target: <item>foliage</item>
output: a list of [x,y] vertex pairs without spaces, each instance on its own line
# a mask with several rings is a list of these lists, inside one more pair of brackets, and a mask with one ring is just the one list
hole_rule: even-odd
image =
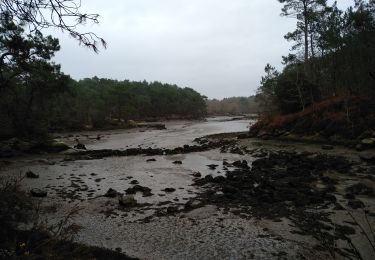
[[293,42],[292,53],[283,58],[284,69],[279,73],[270,65],[266,65],[266,74],[262,79],[257,95],[257,99],[266,115],[285,114],[303,111],[308,107],[324,99],[334,96],[354,96],[375,97],[375,1],[356,0],[354,6],[349,8],[345,11],[340,10],[335,3],[329,7],[327,1],[299,0],[278,0],[285,5],[282,10],[282,16],[297,18],[296,31],[286,34],[285,38]]
[[78,129],[84,126],[100,128],[110,124],[118,125],[125,123],[129,120],[159,119],[172,117],[181,118],[199,118],[206,114],[205,98],[191,88],[180,88],[175,85],[163,84],[159,82],[134,82],[126,80],[122,81],[95,78],[81,80],[71,85],[70,94],[58,97],[54,105],[54,113],[51,117],[51,125],[63,128]]
[[129,119],[165,118],[172,116],[197,118],[206,114],[205,98],[190,88],[180,88],[175,85],[164,84],[157,82],[134,82],[95,78],[75,81],[60,71],[60,66],[49,61],[60,48],[58,40],[49,36],[45,36],[39,31],[28,33],[25,29],[26,25],[19,24],[13,16],[6,12],[1,15],[0,26],[0,93],[2,97],[0,101],[0,137],[10,137],[14,136],[25,137],[45,136],[50,131],[57,130],[91,128],[114,127],[122,125]]
[[214,99],[206,101],[207,107],[207,113],[211,115],[224,115],[229,114],[233,115],[244,114],[253,114],[258,112],[258,105],[255,101],[254,95],[249,97],[237,97],[225,98],[221,100]]

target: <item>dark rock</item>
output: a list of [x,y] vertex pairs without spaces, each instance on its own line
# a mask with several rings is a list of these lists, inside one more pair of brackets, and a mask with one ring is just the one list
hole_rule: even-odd
[[360,155],[359,155],[362,160],[369,163],[375,163],[375,155],[374,153],[366,152],[361,152]]
[[138,184],[140,183],[136,180],[133,180],[129,183],[132,184]]
[[214,178],[213,177],[212,175],[206,175],[204,178],[205,181],[208,182],[212,182]]
[[227,185],[222,188],[222,192],[225,193],[233,194],[238,192],[239,190],[236,188],[232,186]]
[[355,200],[355,195],[352,193],[346,193],[344,197],[347,199],[353,200],[354,198]]
[[147,159],[146,162],[155,162],[157,160],[153,158],[150,159]]
[[216,176],[218,177],[214,177],[213,182],[216,183],[222,183],[226,181],[226,178],[223,176]]
[[178,212],[178,207],[173,206],[169,206],[167,209],[167,213],[174,213]]
[[362,183],[356,183],[346,188],[346,192],[351,193],[357,195],[372,195],[374,192],[373,188],[369,187],[366,185]]
[[146,193],[146,194],[151,192],[151,189],[150,188],[139,185],[135,185],[134,187],[130,188],[129,188],[125,191],[127,195],[128,194],[136,194],[134,193],[139,192]]
[[240,168],[249,168],[247,161],[245,160],[241,161],[240,160],[233,162],[233,166]]
[[74,147],[76,149],[82,150],[86,150],[86,149],[85,145],[81,143],[77,143]]
[[34,197],[46,197],[47,195],[47,191],[42,190],[37,188],[34,188],[30,190],[31,195]]
[[192,174],[194,175],[192,176],[199,178],[201,177],[201,173],[200,172],[196,172]]
[[365,206],[363,202],[359,200],[349,200],[348,202],[348,206],[352,208],[353,209],[364,208]]
[[176,189],[172,188],[166,188],[162,191],[164,191],[168,193],[174,192]]
[[361,144],[357,144],[355,147],[356,150],[359,151],[364,151],[365,149],[364,145]]
[[34,173],[31,171],[27,171],[26,173],[26,177],[29,178],[35,178],[33,179],[39,178],[39,175]]
[[219,165],[213,164],[209,164],[211,165],[207,165],[211,170],[215,170]]
[[145,190],[142,192],[142,196],[145,197],[149,197],[154,195],[152,192],[151,194],[151,190]]
[[174,161],[173,164],[182,164],[182,161]]
[[108,190],[104,195],[104,197],[114,198],[115,197],[119,194],[115,189],[109,188]]

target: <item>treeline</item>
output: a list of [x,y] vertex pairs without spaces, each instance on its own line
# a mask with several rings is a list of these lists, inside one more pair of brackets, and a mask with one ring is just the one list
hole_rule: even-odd
[[60,66],[50,61],[54,53],[60,49],[58,40],[49,36],[45,37],[39,31],[32,34],[25,34],[23,24],[16,23],[10,13],[2,12],[0,18],[0,138],[6,138],[14,136],[42,136],[51,131],[61,130],[114,127],[125,124],[129,119],[149,119],[173,117],[184,118],[196,118],[204,116],[206,112],[205,97],[190,88],[180,88],[175,85],[165,84],[157,82],[136,82],[94,78],[75,81],[60,71]]
[[[102,127],[107,123],[119,121],[152,119],[175,118],[197,118],[205,116],[206,112],[205,97],[190,88],[181,88],[175,85],[165,84],[158,82],[153,82],[149,83],[145,81],[137,82],[125,80],[121,81],[95,78],[81,80],[72,84],[70,94],[70,98],[62,97],[60,107],[68,107],[67,111],[61,111],[55,115],[56,125],[63,125],[72,128],[83,123],[97,127]],[[71,118],[75,118],[76,122],[72,121]],[[62,104],[67,101],[66,105]]]
[[128,120],[149,120],[175,118],[200,118],[206,115],[205,98],[191,88],[180,88],[175,85],[164,84],[157,82],[147,82],[121,81],[95,78],[75,81],[64,75],[64,82],[48,81],[43,85],[29,88],[20,82],[20,83],[12,87],[11,91],[3,92],[5,98],[0,100],[1,112],[0,111],[1,132],[2,136],[43,134],[47,131],[74,130],[97,128],[107,128],[126,125]]
[[336,4],[330,5],[325,0],[278,0],[285,5],[282,10],[282,16],[295,18],[297,22],[295,31],[286,34],[285,39],[293,43],[292,52],[283,58],[284,69],[280,72],[268,64],[265,69],[266,74],[262,79],[257,95],[258,100],[265,115],[286,114],[303,111],[308,107],[328,98],[340,96],[357,96],[363,98],[365,102],[373,102],[375,95],[375,1],[356,0],[355,5],[344,11],[339,9]]
[[258,113],[258,109],[259,109],[258,105],[255,101],[255,96],[248,97],[237,97],[225,98],[221,100],[211,99],[206,101],[207,107],[207,113],[210,115],[230,115],[249,114],[253,114]]

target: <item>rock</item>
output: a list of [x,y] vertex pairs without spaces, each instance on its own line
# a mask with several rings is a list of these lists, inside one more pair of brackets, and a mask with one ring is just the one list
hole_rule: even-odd
[[132,184],[138,184],[140,183],[136,180],[133,180],[129,183]]
[[335,148],[331,145],[322,145],[321,149],[322,148],[324,150],[332,150]]
[[147,159],[146,162],[155,162],[157,160],[153,158],[150,159]]
[[177,189],[171,188],[166,188],[162,191],[168,192],[166,193],[171,193],[175,191]]
[[192,174],[194,175],[192,176],[199,178],[201,177],[201,173],[200,172],[196,172]]
[[217,183],[221,183],[225,182],[226,178],[223,176],[216,176],[218,177],[214,177],[213,182]]
[[151,189],[150,188],[139,185],[135,185],[134,187],[130,188],[129,188],[125,191],[127,195],[128,194],[135,194],[137,192],[142,192],[144,194],[150,193],[151,191]]
[[347,199],[352,200],[356,199],[355,198],[355,195],[351,193],[346,193],[344,197]]
[[213,177],[212,175],[206,175],[204,178],[205,181],[208,182],[212,182],[214,178]]
[[362,183],[356,183],[346,188],[346,192],[350,194],[359,195],[372,195],[374,192],[373,188],[369,187],[366,185]]
[[115,197],[119,194],[115,189],[109,188],[108,190],[104,195],[104,197],[114,198]]
[[220,165],[213,164],[209,164],[211,165],[206,165],[210,168],[208,169],[214,170]]
[[178,207],[173,206],[169,206],[167,209],[167,213],[174,213],[178,212]]
[[361,152],[359,155],[362,160],[366,162],[373,163],[375,163],[375,153],[365,152]]
[[151,190],[146,190],[141,193],[143,193],[142,196],[145,197],[149,197],[154,195],[155,194],[151,193]]
[[353,209],[364,208],[365,206],[363,202],[359,200],[349,200],[348,202],[348,206],[352,208]]
[[85,145],[81,143],[77,143],[74,147],[74,148],[82,150],[86,150],[86,149]]
[[355,147],[355,148],[357,151],[361,151],[365,150],[364,146],[361,144],[357,144]]
[[62,143],[64,142],[54,141],[50,143],[47,146],[47,150],[51,152],[60,152],[70,149],[70,147],[64,143]]
[[174,161],[173,164],[182,164],[182,161]]
[[375,145],[375,138],[365,138],[367,139],[363,139],[361,142],[363,145],[372,147],[373,146]]
[[34,188],[30,190],[31,195],[34,197],[45,197],[47,196],[47,192],[43,190],[36,188]]
[[39,178],[39,175],[34,173],[31,171],[27,171],[26,173],[26,177],[29,178],[33,178],[34,179]]
[[137,201],[136,200],[133,196],[129,195],[125,195],[127,196],[120,196],[119,199],[119,203],[121,206],[128,207],[133,207],[137,205]]
[[240,160],[233,162],[233,166],[240,168],[249,168],[247,161],[245,160],[241,161]]

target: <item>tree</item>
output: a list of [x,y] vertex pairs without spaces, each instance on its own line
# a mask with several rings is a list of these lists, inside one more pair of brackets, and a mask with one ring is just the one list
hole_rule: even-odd
[[[375,0],[356,0],[354,5],[345,10],[340,10],[334,2],[331,6],[326,5],[326,1],[310,0],[278,0],[283,4],[282,15],[297,18],[296,30],[287,34],[285,38],[294,42],[292,51],[303,49],[304,57],[293,52],[282,59],[284,67],[281,73],[275,74],[273,67],[266,65],[266,76],[262,77],[261,85],[258,89],[258,99],[267,113],[272,104],[276,108],[274,112],[278,114],[284,114],[296,112],[303,110],[308,106],[313,106],[323,99],[330,99],[334,96],[342,96],[337,99],[350,96],[374,99],[375,95],[375,69]],[[347,107],[345,113],[349,113]]]
[[[287,34],[285,37],[288,40],[292,40],[297,42],[297,45],[294,46],[294,50],[295,49],[301,46],[301,41],[303,37],[304,55],[304,60],[307,65],[309,58],[309,47],[311,44],[311,50],[312,54],[314,53],[313,48],[313,39],[312,34],[310,35],[313,31],[314,18],[316,17],[316,13],[325,8],[326,4],[326,0],[279,0],[280,3],[284,4],[281,15],[283,16],[295,18],[297,19],[297,27],[295,31]],[[309,44],[309,37],[312,42]]]
[[82,13],[80,10],[81,5],[80,0],[0,0],[0,8],[1,18],[3,15],[10,16],[16,25],[23,25],[28,27],[30,33],[37,33],[46,28],[54,27],[66,32],[85,46],[89,47],[96,52],[98,51],[98,43],[102,44],[105,48],[106,44],[103,38],[101,38],[92,32],[82,32],[78,30],[79,25],[83,25],[89,21],[94,23],[98,23],[99,14],[92,14]]
[[40,31],[25,36],[23,27],[15,23],[9,14],[5,13],[0,21],[0,90],[7,87],[12,79],[30,71],[32,66],[38,61],[48,61],[60,48],[58,40],[53,38],[50,36],[44,37]]

